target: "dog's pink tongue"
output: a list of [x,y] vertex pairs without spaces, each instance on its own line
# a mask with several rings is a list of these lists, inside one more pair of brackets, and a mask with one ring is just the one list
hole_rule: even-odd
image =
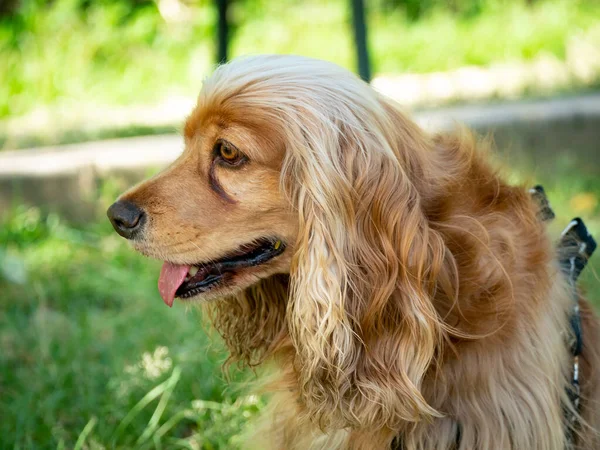
[[183,265],[178,265],[167,262],[165,262],[162,267],[158,282],[158,288],[161,296],[166,304],[170,307],[172,307],[177,289],[181,286],[191,266]]

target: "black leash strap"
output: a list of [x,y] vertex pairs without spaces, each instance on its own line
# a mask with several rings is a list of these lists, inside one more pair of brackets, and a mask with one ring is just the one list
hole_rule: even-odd
[[573,441],[574,430],[578,422],[578,415],[580,411],[579,357],[583,348],[583,336],[581,316],[579,302],[579,295],[576,284],[578,278],[597,246],[595,241],[580,218],[575,218],[569,224],[561,235],[558,248],[560,265],[570,284],[573,293],[574,303],[570,319],[572,332],[571,341],[571,352],[573,356],[573,363],[571,384],[568,394],[575,411],[565,411],[570,425],[568,432],[569,443]]
[[574,333],[573,340],[571,348],[574,355],[579,355],[582,349],[581,328],[581,320],[579,312],[579,297],[576,285],[577,280],[597,246],[595,241],[580,218],[575,218],[569,224],[562,234],[559,244],[559,255],[561,268],[567,277],[572,289],[576,303],[574,306],[574,313],[571,321]]
[[555,218],[555,214],[551,207],[546,195],[545,191],[541,185],[537,185],[529,191],[533,199],[537,202],[539,206],[538,217],[542,222],[550,221]]
[[[574,218],[562,233],[557,248],[560,267],[567,278],[572,292],[574,302],[570,320],[572,334],[570,338],[570,344],[573,361],[571,384],[567,393],[574,409],[565,409],[565,415],[569,424],[567,435],[568,442],[572,445],[574,438],[574,431],[577,425],[580,408],[580,383],[579,360],[583,347],[583,336],[581,316],[579,302],[579,294],[576,283],[578,278],[598,245],[588,231],[582,219]],[[539,185],[530,190],[532,197],[539,205],[538,217],[543,221],[548,221],[554,219],[555,215],[551,208],[543,188]]]

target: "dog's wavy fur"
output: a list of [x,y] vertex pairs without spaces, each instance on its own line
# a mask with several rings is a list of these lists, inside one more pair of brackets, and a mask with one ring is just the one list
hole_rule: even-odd
[[[567,448],[565,410],[570,408],[566,394],[573,360],[566,345],[572,296],[555,260],[555,251],[526,188],[509,185],[491,165],[487,149],[466,130],[438,136],[427,135],[394,104],[350,73],[330,63],[292,56],[264,56],[241,59],[219,67],[204,84],[196,109],[185,124],[187,146],[210,117],[224,127],[239,126],[281,155],[278,164],[279,194],[288,205],[295,229],[295,242],[288,242],[289,265],[205,306],[231,352],[231,359],[255,366],[271,360],[277,364],[277,379],[269,385],[274,393],[269,414],[262,421],[266,427],[253,442],[257,448],[298,449],[389,449],[393,444],[405,450],[557,450]],[[582,359],[583,399],[582,420],[576,431],[579,449],[599,449],[598,326],[589,306],[583,299],[585,347]],[[245,223],[230,224],[243,236]],[[148,197],[153,185],[143,185],[144,195]]]

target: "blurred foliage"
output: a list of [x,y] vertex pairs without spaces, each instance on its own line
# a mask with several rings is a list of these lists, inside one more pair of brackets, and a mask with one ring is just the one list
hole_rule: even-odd
[[449,11],[453,14],[463,17],[471,17],[481,13],[486,6],[501,3],[498,1],[494,2],[487,0],[380,0],[369,3],[373,5],[378,3],[378,7],[387,12],[391,12],[398,9],[403,11],[408,20],[415,21],[431,11],[436,10],[444,9]]
[[[203,78],[213,65],[216,12],[212,0],[20,0],[2,8],[0,20],[0,118],[23,114],[44,106],[60,106],[66,110],[105,104],[149,103],[169,95],[195,95]],[[469,65],[485,65],[500,61],[529,60],[544,51],[564,60],[567,40],[592,28],[600,15],[600,3],[594,0],[374,0],[367,3],[372,60],[375,72],[427,72]],[[354,65],[354,47],[349,25],[349,0],[283,0],[276,2],[265,0],[239,0],[231,2],[230,16],[233,32],[231,47],[233,55],[253,53],[297,53],[331,60],[352,69]]]
[[127,2],[62,0],[51,2],[25,0],[14,16],[3,18],[0,22],[0,58],[3,62],[0,78],[0,116],[21,113],[41,104],[47,104],[61,100],[100,101],[106,96],[124,103],[155,98],[152,91],[162,85],[165,90],[171,84],[190,83],[188,61],[194,55],[193,42],[208,40],[213,17],[212,8],[207,5],[200,7],[194,24],[185,27],[169,26],[161,17],[155,4],[145,2],[132,9]]

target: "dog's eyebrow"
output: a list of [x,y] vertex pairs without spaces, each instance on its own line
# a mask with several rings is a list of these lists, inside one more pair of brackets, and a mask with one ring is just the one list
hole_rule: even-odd
[[212,161],[210,166],[209,173],[209,182],[210,186],[222,199],[228,203],[236,205],[237,201],[230,197],[225,191],[221,185],[218,181],[216,177],[215,170],[216,162]]

